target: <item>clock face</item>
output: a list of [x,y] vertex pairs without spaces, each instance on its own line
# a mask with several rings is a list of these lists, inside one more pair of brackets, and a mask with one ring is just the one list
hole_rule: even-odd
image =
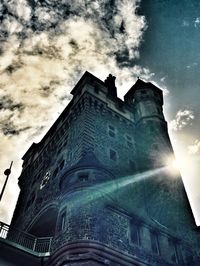
[[44,188],[50,178],[51,174],[50,170],[48,170],[42,178],[40,186],[40,190]]

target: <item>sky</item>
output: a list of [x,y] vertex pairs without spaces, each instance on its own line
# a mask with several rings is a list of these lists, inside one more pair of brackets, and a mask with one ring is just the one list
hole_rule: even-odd
[[19,191],[17,183],[21,170],[22,156],[33,142],[38,142],[60,114],[71,98],[70,91],[86,70],[103,80],[111,73],[117,77],[116,82],[119,97],[123,96],[139,77],[145,81],[149,81],[163,89],[165,102],[164,109],[166,118],[168,122],[169,131],[178,163],[195,218],[197,225],[200,225],[200,181],[198,176],[200,161],[200,97],[198,93],[200,81],[199,69],[200,63],[200,2],[196,0],[95,0],[0,0],[0,189],[5,178],[3,173],[13,159],[13,169],[3,198],[0,204],[0,220],[9,224]]

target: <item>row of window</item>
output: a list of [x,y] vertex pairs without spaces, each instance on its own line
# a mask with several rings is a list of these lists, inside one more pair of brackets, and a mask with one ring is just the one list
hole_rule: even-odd
[[[118,157],[118,155],[116,151],[112,149],[110,149],[109,152],[109,156],[110,160],[114,161],[115,163],[117,161]],[[129,161],[129,165],[132,170],[134,170],[136,166],[134,161],[130,160]]]
[[[180,247],[175,239],[171,237],[167,236],[166,235],[168,242],[168,247],[170,251],[171,261],[173,261],[175,263],[181,263],[183,260]],[[143,230],[142,224],[138,223],[135,223],[135,221],[131,221],[130,226],[130,234],[131,242],[139,246],[143,245],[142,244],[142,228]],[[150,243],[152,252],[158,255],[161,255],[161,245],[160,236],[159,232],[153,230],[149,230],[150,238]],[[190,258],[192,259],[191,255]]]
[[[115,138],[117,133],[117,132],[116,128],[111,125],[109,125],[108,128],[108,133],[110,137]],[[128,146],[129,147],[133,147],[134,142],[131,136],[127,135],[125,136],[126,142],[126,143]]]
[[[165,235],[161,235],[166,237],[168,241],[168,252],[170,252],[171,260],[175,263],[183,263],[183,258],[181,253],[181,249],[179,245],[176,240],[172,237]],[[131,221],[130,226],[130,232],[131,242],[139,246],[143,245],[142,244],[142,225],[138,223],[135,223],[135,221]],[[152,253],[159,255],[161,255],[161,249],[160,232],[158,232],[152,229],[149,230],[150,238],[150,245]],[[61,213],[58,226],[58,232],[64,231],[66,227],[66,210],[65,210]],[[186,261],[189,257],[192,262],[193,261],[193,257],[192,253],[188,249],[188,255],[186,259]]]

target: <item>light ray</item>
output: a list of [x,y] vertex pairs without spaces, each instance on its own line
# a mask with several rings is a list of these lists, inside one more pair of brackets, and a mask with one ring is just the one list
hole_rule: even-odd
[[103,182],[105,183],[98,184],[91,187],[88,187],[76,192],[77,193],[75,197],[74,199],[73,197],[73,207],[79,207],[82,205],[88,204],[95,201],[99,199],[103,196],[104,197],[109,197],[113,194],[112,193],[125,187],[131,184],[137,183],[142,181],[143,180],[149,179],[154,177],[159,174],[166,173],[164,172],[169,171],[170,166],[166,166],[155,169],[146,171],[142,173],[139,173],[135,175],[131,175],[123,177],[114,180]]

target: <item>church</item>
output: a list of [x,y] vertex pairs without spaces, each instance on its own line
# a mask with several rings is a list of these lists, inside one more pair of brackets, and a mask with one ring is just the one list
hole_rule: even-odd
[[173,150],[168,133],[167,123],[163,113],[163,91],[151,83],[138,79],[125,95],[123,100],[118,98],[115,83],[115,77],[110,75],[103,81],[86,71],[71,92],[73,97],[62,113],[39,143],[33,143],[23,157],[23,166],[19,181],[20,193],[10,226],[0,222],[0,265],[33,266],[96,266],[100,265],[127,266],[139,265],[141,266],[200,265],[200,236],[191,211],[180,173],[171,166],[174,156]]

